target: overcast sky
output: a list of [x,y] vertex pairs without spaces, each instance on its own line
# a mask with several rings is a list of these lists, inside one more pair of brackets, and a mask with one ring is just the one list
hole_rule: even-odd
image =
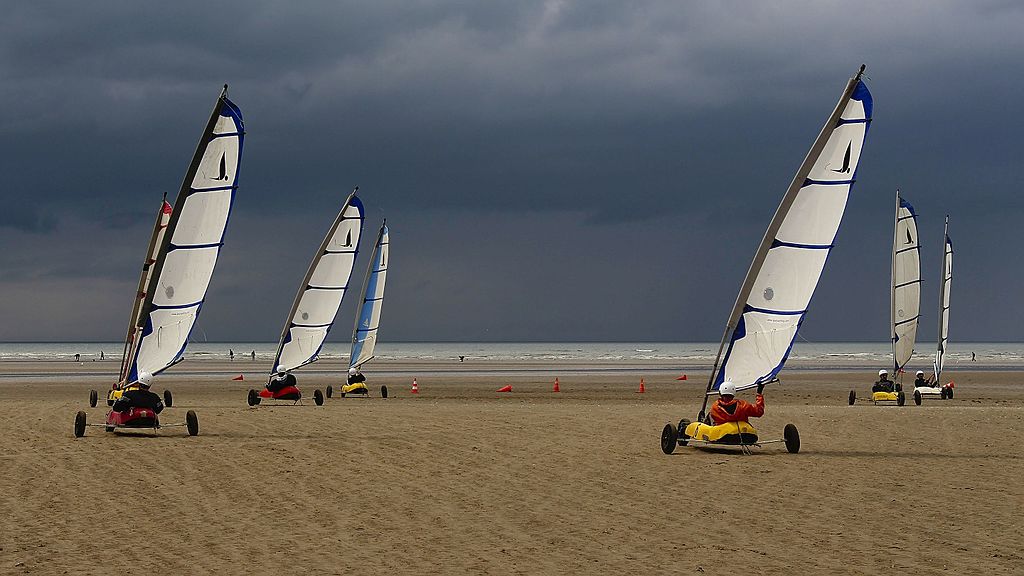
[[[118,340],[122,339],[152,224],[163,193],[175,194],[222,83],[243,112],[247,131],[238,192],[224,247],[194,338],[217,340],[276,341],[305,268],[351,187],[358,184],[369,215],[358,277],[382,216],[391,226],[391,259],[380,341],[579,340],[718,341],[748,264],[784,191],[851,75],[862,62],[875,101],[874,118],[844,221],[800,335],[810,341],[847,340],[887,342],[893,195],[898,186],[919,211],[923,279],[921,340],[934,341],[943,215],[949,213],[955,252],[950,341],[1022,340],[1022,200],[1020,99],[1024,86],[1024,4],[1013,1],[830,2],[520,1],[125,2],[4,2],[0,22],[0,341]],[[330,340],[348,341],[357,294],[348,295]]]

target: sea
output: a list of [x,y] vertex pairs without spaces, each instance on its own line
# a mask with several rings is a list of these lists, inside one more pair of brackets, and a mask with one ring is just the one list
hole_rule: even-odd
[[[581,364],[591,361],[656,362],[660,364],[677,362],[684,366],[712,365],[719,343],[620,342],[511,342],[489,343],[451,342],[434,343],[418,342],[399,343],[377,342],[376,358],[383,360],[434,361],[457,360],[463,355],[466,361],[521,362],[568,361]],[[889,343],[838,342],[820,343],[797,342],[787,363],[787,369],[853,369],[871,366],[887,367],[892,360]],[[0,343],[0,361],[65,361],[78,359],[83,362],[101,360],[120,360],[123,342],[81,342],[49,343]],[[957,343],[946,355],[946,369],[967,368],[1016,370],[1024,368],[1024,343]],[[277,342],[193,342],[187,347],[185,359],[229,359],[232,352],[236,360],[250,360],[254,354],[257,361],[272,362],[277,348]],[[328,342],[320,354],[321,359],[348,359],[348,342]],[[911,363],[921,369],[930,367],[936,344],[921,343]]]

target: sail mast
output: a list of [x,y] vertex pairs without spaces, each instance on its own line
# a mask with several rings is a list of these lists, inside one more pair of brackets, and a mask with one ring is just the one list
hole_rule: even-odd
[[897,338],[896,325],[897,321],[896,312],[896,276],[899,222],[900,212],[900,196],[899,189],[896,189],[896,195],[894,215],[893,237],[891,261],[890,320],[891,318],[891,347],[894,370],[893,375],[894,381],[897,377],[900,369],[896,348]]
[[[842,115],[865,70],[863,64],[854,77],[850,79],[835,108],[822,128],[787,190],[754,256],[730,314],[706,389],[703,403],[699,416],[702,420],[707,404],[708,396],[721,369],[722,354],[727,342],[731,340],[746,306],[753,286],[781,227],[800,190],[805,184],[811,171],[825,147],[834,131],[840,123]],[[847,149],[847,160],[851,150]]]

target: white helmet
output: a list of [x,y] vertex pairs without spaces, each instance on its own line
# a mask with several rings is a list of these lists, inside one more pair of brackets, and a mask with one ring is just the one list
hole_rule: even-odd
[[278,365],[276,370],[276,374],[282,376],[284,376],[287,372],[286,368],[282,365]]
[[888,374],[887,370],[883,369],[878,371],[878,375],[881,376],[887,376]]
[[918,370],[916,373],[917,376],[924,376],[924,372],[922,370]]
[[350,375],[354,375],[357,374],[357,369],[354,367],[350,367],[348,371],[349,376]]
[[140,386],[144,388],[148,388],[152,385],[153,379],[153,374],[146,372],[140,373],[137,381]]
[[727,395],[734,396],[736,392],[736,386],[733,382],[729,381],[724,381],[719,388],[719,394],[723,396]]

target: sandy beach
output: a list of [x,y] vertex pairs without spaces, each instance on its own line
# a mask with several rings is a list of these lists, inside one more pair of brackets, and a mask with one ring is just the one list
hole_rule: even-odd
[[[106,407],[88,408],[88,390],[108,388],[118,364],[110,362],[0,362],[0,574],[545,574],[568,573],[641,574],[793,574],[812,570],[827,574],[1019,574],[1024,561],[1021,515],[1024,503],[1024,372],[948,372],[958,386],[956,399],[901,407],[846,404],[850,387],[867,396],[873,371],[794,370],[783,373],[784,384],[768,388],[766,417],[755,422],[763,439],[779,437],[786,422],[797,424],[804,444],[800,454],[790,455],[779,445],[767,446],[751,455],[683,448],[666,457],[658,445],[663,424],[697,414],[708,371],[687,370],[688,381],[675,381],[680,371],[668,365],[579,366],[563,364],[375,363],[367,368],[371,398],[332,398],[322,408],[312,405],[312,391],[338,382],[341,362],[319,363],[296,373],[307,399],[299,406],[246,406],[247,389],[261,386],[265,365],[245,362],[187,361],[160,376],[154,390],[172,389],[176,403],[161,416],[165,424],[182,421],[189,408],[199,413],[200,436],[188,438],[182,428],[164,428],[154,435],[114,435],[92,427],[81,440],[72,436],[74,414],[85,409],[90,422],[102,423]],[[389,386],[389,399],[378,396],[381,384]],[[413,376],[421,393],[409,393]],[[557,375],[562,392],[550,391]],[[494,392],[509,383],[513,393]],[[636,392],[642,376],[647,392]]]

